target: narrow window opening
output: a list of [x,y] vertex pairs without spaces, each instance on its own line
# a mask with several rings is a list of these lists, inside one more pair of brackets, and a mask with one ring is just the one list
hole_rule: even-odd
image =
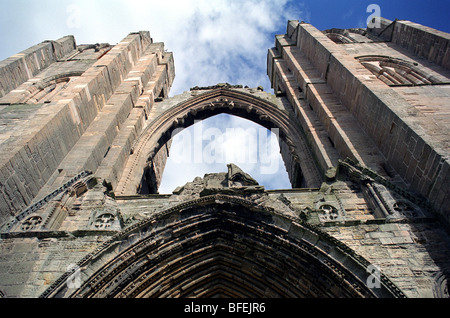
[[106,157],[109,152],[111,147],[109,146],[106,151],[104,155],[104,159]]
[[335,148],[335,144],[334,143],[330,137],[328,137],[328,139],[330,142],[333,148]]

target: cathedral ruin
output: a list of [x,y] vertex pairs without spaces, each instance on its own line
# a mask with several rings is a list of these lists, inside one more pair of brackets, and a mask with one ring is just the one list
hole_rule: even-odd
[[[175,76],[174,55],[143,31],[128,34],[119,44],[78,45],[73,36],[43,42],[0,62],[0,297],[118,297],[133,298],[156,297],[228,297],[251,298],[373,297],[388,298],[449,297],[450,253],[449,163],[450,35],[410,21],[382,19],[379,28],[318,30],[312,24],[288,20],[286,33],[275,37],[275,46],[267,51],[267,72],[275,94],[256,88],[224,83],[194,88],[169,98],[169,91]],[[206,174],[176,188],[170,195],[157,193],[170,150],[172,132],[221,113],[244,117],[268,129],[278,128],[280,151],[292,188],[268,190],[232,161],[227,166],[227,172]]]

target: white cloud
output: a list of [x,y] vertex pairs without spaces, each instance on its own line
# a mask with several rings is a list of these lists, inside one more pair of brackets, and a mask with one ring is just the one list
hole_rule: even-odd
[[205,173],[220,172],[227,172],[227,163],[234,163],[254,178],[268,189],[290,188],[286,170],[279,151],[279,147],[276,135],[261,126],[250,121],[239,117],[221,114],[199,122],[179,133],[174,137],[159,191],[161,193],[171,193],[175,188],[193,180],[196,176],[203,177]]
[[270,86],[266,73],[266,50],[274,45],[273,32],[284,32],[288,19],[300,19],[298,5],[286,0],[244,0],[167,0],[163,1],[147,0],[75,0],[66,2],[46,0],[37,1],[5,0],[2,4],[0,24],[2,34],[0,38],[1,50],[0,58],[5,58],[44,40],[55,39],[72,33],[79,44],[106,42],[113,44],[121,41],[129,32],[149,30],[155,41],[164,42],[167,50],[174,52],[175,59],[176,77],[170,95],[177,94],[197,85],[202,86],[215,84],[219,82],[227,82],[255,87],[261,85],[268,91]]
[[[265,70],[267,49],[273,46],[274,40],[271,32],[285,28],[289,14],[285,12],[287,1],[228,1],[218,0],[174,1],[150,2],[138,0],[133,0],[130,7],[140,7],[138,11],[132,10],[133,21],[141,21],[135,23],[135,29],[149,28],[155,41],[164,41],[167,50],[174,52],[175,60],[176,77],[172,90],[172,96],[197,85],[202,86],[211,85],[221,82],[227,82],[255,87],[262,84],[266,89],[270,89]],[[157,2],[158,10],[152,9]]]

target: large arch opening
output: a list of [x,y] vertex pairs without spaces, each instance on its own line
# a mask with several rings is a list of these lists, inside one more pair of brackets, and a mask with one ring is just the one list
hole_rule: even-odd
[[161,194],[170,193],[177,187],[191,181],[196,177],[209,173],[227,172],[227,163],[235,163],[250,175],[268,190],[275,189],[285,189],[292,188],[289,179],[280,151],[277,129],[269,130],[249,120],[229,114],[219,114],[198,122],[186,129],[182,129],[172,138],[168,157],[158,192]]
[[67,272],[43,293],[41,297],[122,298],[192,298],[211,297],[268,298],[403,297],[401,291],[380,273],[378,284],[370,285],[372,275],[368,268],[370,264],[347,247],[326,234],[294,217],[260,207],[257,203],[242,197],[218,194],[193,200],[164,211],[129,227],[102,244],[91,253],[87,255],[75,266],[81,281],[78,286],[67,284],[75,270]]
[[277,129],[281,154],[292,188],[318,188],[323,180],[325,171],[330,167],[320,166],[307,143],[306,138],[296,117],[290,116],[290,112],[283,107],[288,107],[282,104],[278,105],[244,92],[227,89],[219,89],[209,91],[183,101],[176,105],[169,105],[167,109],[158,115],[145,130],[136,142],[126,168],[127,174],[122,176],[116,193],[120,195],[133,195],[137,193],[158,193],[164,169],[169,152],[169,145],[175,131],[188,127],[200,120],[206,119],[219,114],[228,114],[247,119],[269,130]]

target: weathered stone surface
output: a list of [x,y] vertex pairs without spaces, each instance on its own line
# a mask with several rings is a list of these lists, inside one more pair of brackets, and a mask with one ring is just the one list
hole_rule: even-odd
[[[450,74],[447,66],[435,62],[444,60],[433,53],[427,56],[420,38],[426,38],[431,51],[449,56],[433,46],[448,42],[448,34],[405,21],[390,22],[383,20],[386,26],[393,22],[395,35],[392,41],[376,38],[377,30],[371,38],[342,45],[342,41],[334,44],[329,32],[321,32],[307,23],[296,24],[297,32],[276,37],[276,47],[268,52],[268,73],[275,91],[284,92],[296,109],[304,130],[314,138],[311,146],[316,157],[325,162],[331,161],[335,166],[337,158],[330,156],[330,148],[335,148],[341,157],[351,158],[383,175],[403,180],[404,184],[417,194],[427,199],[444,220],[449,220],[448,199],[448,184],[444,181],[448,178],[449,118],[446,109],[448,102],[448,86]],[[410,64],[427,78],[433,78],[435,83],[414,85],[388,85],[374,76],[358,61],[360,57],[375,58],[380,56],[387,57],[392,61],[404,61],[402,65]],[[321,137],[315,132],[318,127],[325,130],[328,135]],[[431,38],[439,38],[439,41],[428,41],[426,34]],[[306,111],[303,103],[311,108],[310,115]],[[305,119],[314,119],[318,123],[312,124]],[[317,143],[323,146],[317,149]]]
[[[275,36],[275,47],[268,50],[267,69],[275,94],[240,85],[220,84],[195,88],[168,99],[174,76],[173,54],[165,51],[163,43],[153,43],[148,32],[131,33],[115,46],[104,44],[76,46],[72,36],[41,44],[0,63],[0,297],[449,297],[450,249],[448,197],[450,171],[448,161],[448,52],[442,51],[449,35],[408,22],[382,19],[382,29],[332,29],[321,32],[309,24],[288,21],[286,34]],[[157,193],[171,145],[171,132],[222,112],[247,118],[269,129],[278,127],[281,154],[293,189],[267,190],[232,162],[226,172],[200,176],[164,196]]]
[[[0,169],[3,175],[2,182],[9,185],[3,188],[0,219],[4,219],[6,215],[16,213],[31,203],[33,199],[38,200],[81,171],[86,170],[95,171],[110,147],[113,139],[133,107],[144,86],[151,78],[157,64],[157,55],[163,51],[161,44],[152,45],[149,33],[131,33],[121,42],[113,47],[107,44],[90,46],[79,46],[77,50],[67,51],[67,47],[58,54],[58,62],[54,61],[39,73],[33,73],[33,77],[1,99],[0,103],[5,103],[1,110],[1,120],[4,124],[0,137]],[[41,104],[31,105],[25,92],[32,92],[35,86],[67,77],[67,82],[56,95],[47,96],[48,100],[41,98]],[[164,63],[164,71],[172,61],[169,53]],[[30,175],[34,176],[30,182],[23,182]],[[166,73],[160,71],[157,80]],[[64,43],[72,37],[60,41],[65,48]],[[17,191],[21,191],[21,197],[14,195]],[[47,90],[45,84],[42,89]],[[15,167],[8,170],[8,166]]]

